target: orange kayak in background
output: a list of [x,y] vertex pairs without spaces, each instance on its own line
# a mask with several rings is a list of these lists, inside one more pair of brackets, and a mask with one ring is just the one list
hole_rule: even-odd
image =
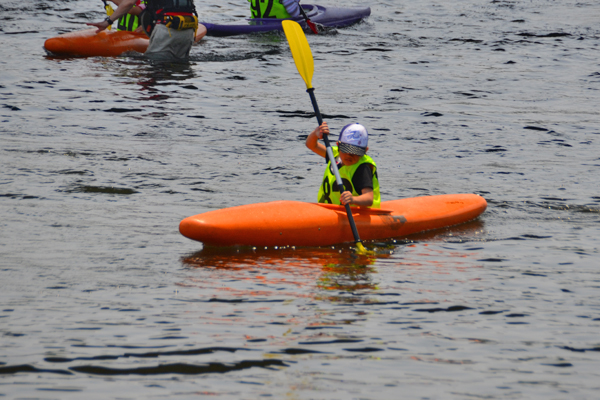
[[[211,211],[186,218],[180,222],[179,230],[184,236],[208,245],[219,246],[248,245],[253,246],[322,246],[355,241],[343,206],[293,201],[275,201],[247,205]],[[476,218],[486,210],[487,202],[483,197],[473,194],[450,194],[402,199],[382,202],[381,209],[352,207],[352,211],[361,240],[383,239],[404,236],[415,233],[457,225]]]
[[[130,51],[144,53],[148,47],[149,39],[147,35],[143,32],[104,30],[96,34],[97,28],[92,28],[66,33],[46,40],[43,47],[49,54],[59,56],[75,56],[84,57],[93,56],[114,57]],[[196,32],[195,43],[199,42],[206,34],[206,29],[201,24]]]

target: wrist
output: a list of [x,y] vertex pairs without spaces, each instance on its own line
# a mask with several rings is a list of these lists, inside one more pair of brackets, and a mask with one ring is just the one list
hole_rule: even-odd
[[110,19],[110,16],[107,16],[104,21],[107,22],[108,26],[111,26],[114,22],[114,21]]

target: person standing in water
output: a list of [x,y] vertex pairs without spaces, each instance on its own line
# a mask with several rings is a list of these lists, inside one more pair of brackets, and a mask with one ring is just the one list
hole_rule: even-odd
[[[140,23],[151,39],[145,53],[146,57],[157,60],[179,61],[188,60],[190,50],[195,38],[196,31],[206,33],[206,28],[198,23],[197,14],[193,0],[146,0],[146,8],[140,15]],[[93,23],[87,24],[97,27],[99,32],[105,29],[130,11],[136,4],[137,0],[120,0],[120,3],[114,13],[101,22]]]

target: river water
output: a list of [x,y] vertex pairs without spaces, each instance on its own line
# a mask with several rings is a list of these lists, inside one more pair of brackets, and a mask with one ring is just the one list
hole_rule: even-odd
[[[596,1],[506,0],[413,1],[395,0],[371,3],[372,15],[362,24],[308,37],[315,61],[313,82],[320,108],[334,132],[353,120],[365,124],[371,133],[370,153],[378,163],[383,200],[448,193],[478,193],[486,198],[489,208],[478,220],[453,228],[370,244],[376,256],[357,256],[349,245],[321,248],[213,249],[179,235],[178,223],[188,216],[224,207],[282,199],[314,202],[323,167],[321,160],[304,147],[303,140],[316,124],[305,89],[282,33],[206,39],[193,48],[189,64],[157,64],[133,55],[116,58],[48,58],[42,48],[44,40],[103,17],[101,1],[1,0],[0,5],[0,219],[0,397],[14,399],[284,398],[295,399],[595,399],[600,388],[600,223],[599,6]],[[249,15],[247,2],[198,1],[202,21],[231,24]],[[323,0],[323,6],[362,6],[364,2]]]

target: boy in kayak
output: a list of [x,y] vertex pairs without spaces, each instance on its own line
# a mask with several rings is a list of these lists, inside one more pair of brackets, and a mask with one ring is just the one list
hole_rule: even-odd
[[365,127],[356,123],[347,125],[341,130],[337,144],[337,146],[331,146],[345,190],[340,194],[335,175],[331,169],[331,160],[328,159],[325,145],[317,140],[324,138],[324,134],[329,135],[330,131],[326,122],[309,134],[305,142],[307,147],[317,154],[326,159],[327,165],[317,199],[319,203],[340,204],[346,204],[367,207],[380,208],[380,195],[376,164],[372,158],[366,154],[368,147],[368,133]]

